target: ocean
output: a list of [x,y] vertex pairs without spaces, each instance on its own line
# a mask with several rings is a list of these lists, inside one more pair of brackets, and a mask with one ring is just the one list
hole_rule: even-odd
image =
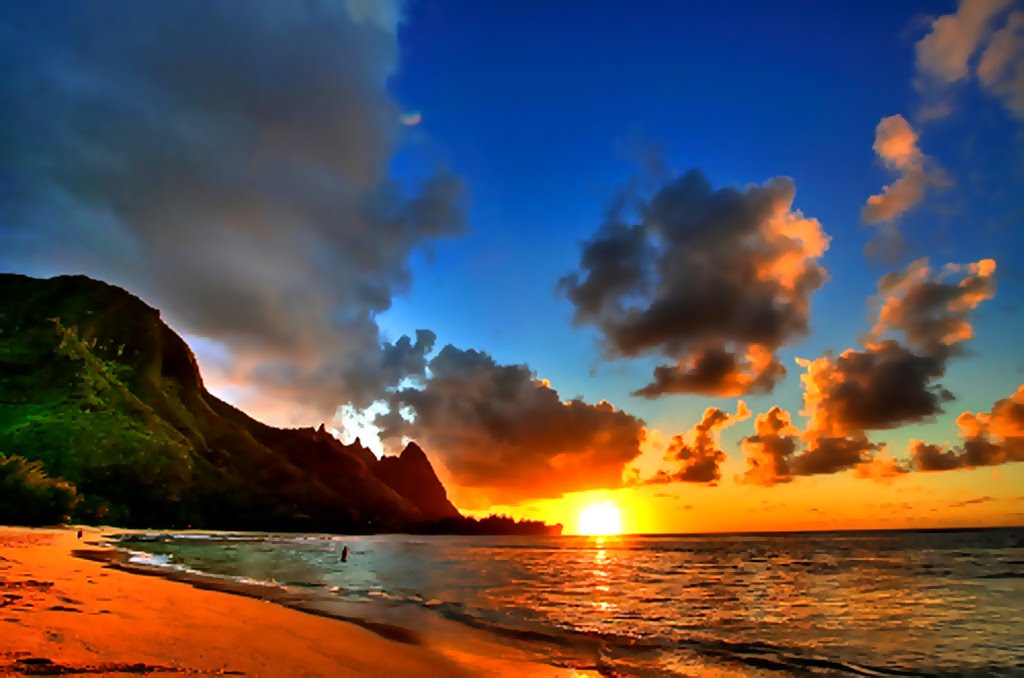
[[[517,537],[147,534],[122,537],[117,545],[130,551],[134,563],[273,587],[337,616],[412,628],[419,633],[458,636],[460,629],[501,639],[500,644],[559,664],[625,676],[693,675],[709,668],[727,675],[1024,675],[1024,528],[950,531],[892,531],[770,534]],[[351,548],[348,563],[340,560],[343,546]]]

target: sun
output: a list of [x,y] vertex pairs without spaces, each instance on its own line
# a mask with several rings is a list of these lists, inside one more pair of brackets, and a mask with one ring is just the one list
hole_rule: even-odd
[[613,535],[620,534],[622,530],[621,512],[618,506],[610,501],[588,505],[579,513],[578,528],[578,533],[584,535]]

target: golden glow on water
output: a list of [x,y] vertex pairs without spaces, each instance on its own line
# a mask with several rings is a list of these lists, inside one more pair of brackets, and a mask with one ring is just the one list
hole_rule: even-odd
[[605,501],[588,505],[580,512],[578,520],[577,533],[583,535],[616,535],[622,533],[622,518],[620,509],[616,504],[610,501]]

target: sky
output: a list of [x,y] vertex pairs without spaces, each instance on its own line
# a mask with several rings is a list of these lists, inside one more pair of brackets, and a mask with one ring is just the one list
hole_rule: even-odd
[[327,423],[342,439],[393,452],[415,438],[433,461],[457,506],[470,513],[497,511],[573,525],[582,507],[607,500],[620,506],[627,532],[682,532],[1024,524],[1024,306],[1024,5],[1004,0],[913,3],[679,3],[277,2],[75,3],[48,0],[0,9],[0,270],[42,276],[81,272],[125,287],[153,305],[192,344],[211,390],[270,423],[292,426]]

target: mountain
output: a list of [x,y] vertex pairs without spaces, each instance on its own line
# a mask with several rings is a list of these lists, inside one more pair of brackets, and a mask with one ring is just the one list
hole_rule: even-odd
[[374,469],[374,474],[397,493],[408,500],[424,514],[436,518],[460,517],[460,513],[449,500],[445,489],[434,473],[432,466],[421,448],[414,442],[410,442],[399,456],[386,456],[380,459]]
[[280,429],[262,423],[216,397],[205,388],[194,356],[185,342],[161,320],[159,312],[123,289],[79,275],[41,279],[0,273],[0,457],[22,458],[17,467],[73,484],[80,497],[73,516],[79,520],[120,525],[273,530],[382,531],[404,529],[459,516],[423,452],[413,443],[398,457],[379,460],[358,442],[346,446],[321,428]]

